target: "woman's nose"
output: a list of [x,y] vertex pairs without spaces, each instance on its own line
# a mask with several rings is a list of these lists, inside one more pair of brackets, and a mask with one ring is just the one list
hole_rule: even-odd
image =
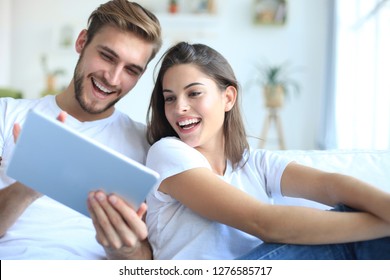
[[178,112],[184,112],[188,111],[189,107],[190,107],[189,104],[186,99],[182,98],[180,100],[179,98],[177,104],[176,108]]

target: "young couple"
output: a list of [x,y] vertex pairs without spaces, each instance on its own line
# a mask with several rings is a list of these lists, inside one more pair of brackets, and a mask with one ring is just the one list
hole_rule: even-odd
[[[163,56],[152,95],[148,114],[147,139],[151,147],[148,152],[146,165],[160,173],[161,179],[140,209],[133,209],[119,197],[99,191],[89,193],[88,205],[96,232],[96,239],[104,248],[108,258],[149,259],[390,259],[390,195],[354,178],[337,174],[331,174],[290,162],[271,152],[249,148],[239,109],[239,87],[232,69],[224,57],[210,47],[198,44],[191,45],[183,42],[172,47]],[[104,144],[114,134],[127,139],[115,145],[119,147],[132,136],[127,148],[135,152],[143,151],[138,159],[143,163],[148,148],[141,128],[136,132],[137,125],[114,109],[113,104],[134,86],[161,45],[158,23],[154,16],[132,3],[135,10],[147,16],[147,29],[120,29],[116,23],[103,24],[91,38],[86,31],[81,33],[76,43],[76,48],[80,54],[74,77],[68,89],[50,101],[26,101],[18,103],[13,100],[0,101],[1,108],[5,108],[6,134],[1,123],[2,135],[7,135],[5,144],[11,145],[11,125],[21,119],[10,111],[19,104],[29,107],[52,108],[49,114],[54,115],[66,110],[69,115],[66,121],[75,126],[97,127],[91,137],[100,138]],[[34,215],[29,209],[45,198],[17,182],[1,188],[0,199],[7,202],[0,207],[2,217],[10,217],[8,224],[1,221],[4,238],[16,231],[18,223]],[[333,212],[301,207],[272,205],[270,201],[273,195],[279,194],[310,199],[336,207]],[[6,207],[13,201],[18,212]],[[3,142],[3,161],[7,158],[6,147]],[[127,1],[114,1],[108,3],[127,5]],[[145,224],[143,217],[148,206]],[[34,227],[30,222],[29,228],[32,232]],[[127,153],[131,157],[136,158],[135,154]],[[100,136],[103,127],[105,136]],[[121,126],[124,122],[132,125]]]

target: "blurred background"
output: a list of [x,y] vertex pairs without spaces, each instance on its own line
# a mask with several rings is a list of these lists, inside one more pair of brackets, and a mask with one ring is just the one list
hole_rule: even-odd
[[[241,105],[251,146],[273,149],[389,149],[390,145],[390,37],[390,0],[224,0],[138,0],[140,4],[153,11],[160,20],[163,30],[164,45],[134,90],[117,104],[119,108],[137,121],[145,123],[147,106],[153,85],[153,71],[158,59],[169,46],[179,41],[208,44],[223,54],[230,62],[241,85]],[[0,0],[0,96],[5,89],[21,94],[26,98],[37,98],[46,94],[55,94],[67,85],[72,77],[78,56],[74,48],[74,42],[81,29],[86,28],[88,15],[105,0]],[[287,90],[283,104],[268,107],[265,98],[265,86],[270,83],[269,69],[279,71],[281,83]]]

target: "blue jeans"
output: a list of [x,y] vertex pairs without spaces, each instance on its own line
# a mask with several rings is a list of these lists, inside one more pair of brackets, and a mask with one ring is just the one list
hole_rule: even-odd
[[[299,245],[285,244],[263,243],[245,255],[239,258],[241,260],[390,260],[390,237],[388,237],[366,241],[356,242],[338,244],[320,245]],[[344,205],[340,205],[331,210],[336,211],[350,212],[355,210]]]

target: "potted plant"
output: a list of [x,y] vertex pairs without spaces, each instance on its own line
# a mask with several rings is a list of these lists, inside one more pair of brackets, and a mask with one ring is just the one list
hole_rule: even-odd
[[258,76],[256,80],[262,86],[265,99],[265,106],[269,108],[278,108],[283,106],[285,97],[289,95],[293,92],[297,95],[300,91],[300,87],[297,82],[290,78],[290,69],[288,63],[283,63],[285,64],[276,65],[258,66]]

